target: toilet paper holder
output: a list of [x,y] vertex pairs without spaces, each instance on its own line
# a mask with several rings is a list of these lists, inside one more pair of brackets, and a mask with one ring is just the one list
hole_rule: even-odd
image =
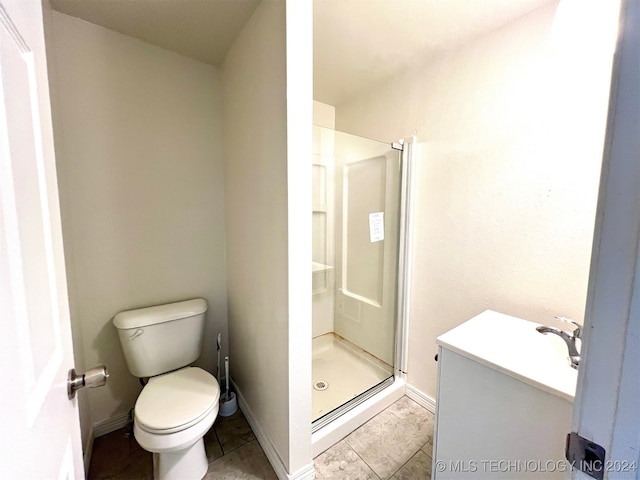
[[91,369],[82,374],[78,375],[73,367],[68,373],[67,388],[68,397],[70,400],[75,398],[76,391],[86,386],[92,388],[99,387],[105,385],[109,376],[109,375],[106,365],[102,365]]

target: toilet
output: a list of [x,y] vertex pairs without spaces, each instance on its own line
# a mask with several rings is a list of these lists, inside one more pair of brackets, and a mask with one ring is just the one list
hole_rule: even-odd
[[113,323],[117,330],[129,371],[136,377],[149,379],[136,401],[134,412],[134,435],[141,447],[153,453],[154,478],[163,480],[184,479],[201,479],[206,474],[208,463],[204,447],[203,436],[212,426],[218,413],[220,392],[219,384],[214,376],[200,368],[190,366],[200,355],[203,337],[205,313],[208,305],[204,299],[194,299],[180,302],[121,312],[114,317]]

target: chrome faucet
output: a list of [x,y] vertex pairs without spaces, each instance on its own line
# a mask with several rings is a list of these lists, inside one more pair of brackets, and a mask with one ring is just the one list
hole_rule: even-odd
[[536,330],[542,334],[551,333],[558,335],[564,340],[567,345],[572,368],[578,369],[580,358],[580,354],[577,349],[576,342],[577,340],[582,338],[582,327],[576,322],[567,318],[555,316],[555,318],[564,322],[572,324],[575,328],[571,334],[553,327],[543,326],[537,327]]

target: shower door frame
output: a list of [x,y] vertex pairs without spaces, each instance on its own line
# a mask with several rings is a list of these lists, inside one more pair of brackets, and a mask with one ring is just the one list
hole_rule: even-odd
[[411,243],[413,227],[413,207],[414,179],[416,139],[415,133],[411,138],[403,139],[398,143],[402,146],[401,165],[401,185],[398,264],[397,293],[397,307],[396,342],[394,372],[395,377],[405,381],[408,367],[408,358],[407,354],[409,326],[411,271]]
[[356,429],[404,394],[407,369],[408,317],[410,299],[409,292],[411,271],[410,267],[412,222],[413,176],[416,140],[415,135],[409,138],[400,140],[389,145],[392,149],[400,151],[400,200],[397,277],[396,282],[396,309],[395,347],[393,375],[312,423],[312,446],[315,456],[344,437],[348,433]]

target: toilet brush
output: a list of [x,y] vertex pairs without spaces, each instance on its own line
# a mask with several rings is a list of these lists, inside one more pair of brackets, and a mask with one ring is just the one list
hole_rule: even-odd
[[228,356],[225,356],[225,381],[226,389],[225,394],[223,399],[221,396],[220,402],[219,415],[223,417],[227,417],[233,415],[237,410],[237,401],[235,393],[230,392],[230,387],[229,382],[230,378],[229,371],[229,360]]
[[225,356],[225,401],[229,401],[229,361],[228,356]]
[[221,381],[220,374],[220,370],[221,340],[221,333],[219,333],[217,337],[217,363],[216,378],[220,386]]

